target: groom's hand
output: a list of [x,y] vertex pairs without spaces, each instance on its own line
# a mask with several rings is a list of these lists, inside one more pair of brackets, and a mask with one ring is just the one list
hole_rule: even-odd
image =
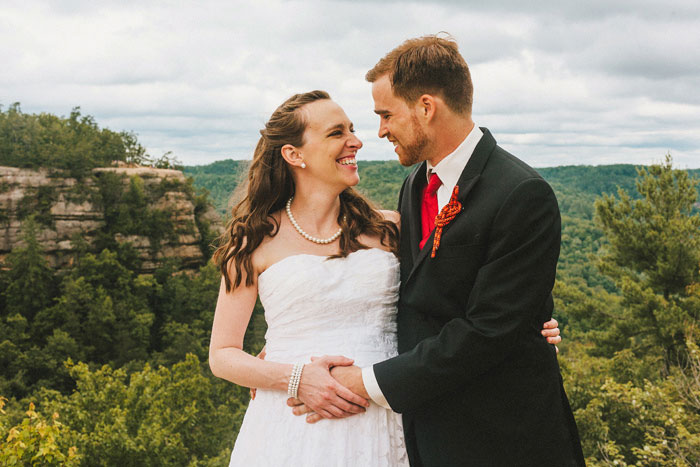
[[338,366],[331,369],[331,375],[341,384],[349,389],[354,393],[359,395],[366,399],[371,399],[364,385],[362,377],[362,371],[359,367],[352,365],[354,366]]
[[367,399],[361,397],[334,379],[330,372],[331,368],[341,368],[352,364],[353,360],[340,356],[325,356],[318,358],[312,358],[312,363],[305,364],[298,390],[298,399],[319,416],[325,418],[342,418],[359,413],[364,412],[369,403]]

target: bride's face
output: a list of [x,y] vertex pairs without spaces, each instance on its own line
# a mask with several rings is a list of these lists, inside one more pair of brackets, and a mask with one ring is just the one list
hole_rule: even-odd
[[353,125],[341,107],[330,99],[324,99],[305,105],[301,110],[305,115],[307,126],[303,138],[303,145],[298,148],[306,167],[303,171],[305,175],[321,179],[325,182],[337,185],[342,189],[359,184],[357,169],[356,153],[362,146],[362,142],[355,136]]

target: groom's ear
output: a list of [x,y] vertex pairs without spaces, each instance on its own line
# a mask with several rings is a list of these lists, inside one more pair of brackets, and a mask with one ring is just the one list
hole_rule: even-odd
[[435,97],[429,94],[424,94],[419,97],[417,102],[418,118],[423,119],[425,123],[429,123],[433,119],[435,115],[437,103]]

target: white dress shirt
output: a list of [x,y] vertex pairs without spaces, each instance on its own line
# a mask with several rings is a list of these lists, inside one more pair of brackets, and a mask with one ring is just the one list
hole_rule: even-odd
[[[428,180],[432,172],[436,173],[442,182],[442,185],[437,189],[438,212],[448,203],[454,188],[457,184],[459,178],[475,149],[483,134],[479,127],[474,124],[474,127],[458,147],[451,153],[434,166],[427,161],[427,168],[425,176]],[[362,369],[362,377],[365,388],[373,401],[379,405],[391,409],[377,382],[373,367],[366,367]]]

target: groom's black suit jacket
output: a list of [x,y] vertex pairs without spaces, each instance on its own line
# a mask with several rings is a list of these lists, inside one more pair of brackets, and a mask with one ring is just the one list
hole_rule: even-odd
[[463,209],[444,229],[436,258],[429,257],[433,242],[432,234],[421,251],[418,246],[421,238],[421,192],[426,183],[426,163],[419,164],[403,183],[399,203],[401,215],[401,285],[398,316],[399,356],[374,365],[377,382],[393,410],[403,413],[407,447],[412,466],[539,467],[584,466],[576,425],[562,385],[555,349],[540,334],[542,324],[551,317],[553,306],[552,291],[560,246],[560,217],[556,198],[550,186],[529,166],[500,148],[487,129],[481,128],[484,133],[458,181],[459,196]]

